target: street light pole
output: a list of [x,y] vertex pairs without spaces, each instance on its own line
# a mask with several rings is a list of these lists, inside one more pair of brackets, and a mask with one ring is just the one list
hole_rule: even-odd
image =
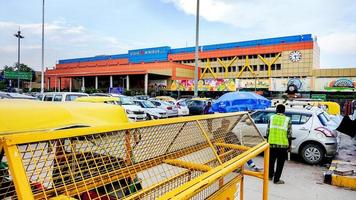
[[197,0],[197,4],[196,21],[196,36],[195,53],[195,63],[194,80],[194,96],[197,97],[198,95],[198,60],[199,42],[199,0]]
[[42,3],[42,41],[41,58],[41,94],[45,93],[44,92],[44,8],[45,0],[43,0]]
[[20,28],[17,33],[18,34],[14,34],[14,36],[18,38],[18,55],[17,70],[17,87],[19,90],[20,84],[19,72],[20,68],[20,39],[23,39],[24,38],[21,34]]

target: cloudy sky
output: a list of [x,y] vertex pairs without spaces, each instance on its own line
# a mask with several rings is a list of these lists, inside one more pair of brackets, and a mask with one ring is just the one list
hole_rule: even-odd
[[[45,67],[53,67],[59,59],[93,56],[97,55],[127,53],[128,49],[142,48],[168,45],[175,48],[195,45],[195,18],[196,0],[64,0],[46,0],[45,45]],[[201,11],[200,44],[204,45],[209,44],[240,41],[310,33],[316,36],[321,50],[321,67],[356,67],[356,0],[350,0],[201,0]],[[21,61],[36,69],[40,69],[41,59],[41,10],[42,0],[0,0],[0,68],[6,65],[13,65],[17,59],[17,40],[13,35],[20,28],[25,37],[21,42]]]

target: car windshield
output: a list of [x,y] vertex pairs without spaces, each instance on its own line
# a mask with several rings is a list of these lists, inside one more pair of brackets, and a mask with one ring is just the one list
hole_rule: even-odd
[[144,108],[155,108],[155,106],[152,102],[148,101],[142,101],[141,104]]
[[204,105],[204,101],[197,100],[193,100],[188,103],[190,106],[203,106]]
[[122,105],[135,105],[135,104],[131,99],[127,97],[122,97],[121,95],[120,100]]
[[319,114],[318,113],[318,117],[321,123],[325,126],[327,126],[327,124],[330,120],[329,116],[328,116],[323,112]]
[[181,106],[187,106],[187,105],[186,101],[180,101],[177,103]]
[[162,102],[160,103],[164,106],[171,106],[173,105],[167,102]]
[[74,101],[76,98],[81,97],[85,97],[88,95],[74,94],[68,94],[70,95],[66,95],[66,97],[65,101]]

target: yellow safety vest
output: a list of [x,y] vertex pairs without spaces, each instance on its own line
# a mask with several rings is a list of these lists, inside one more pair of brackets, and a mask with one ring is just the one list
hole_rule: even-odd
[[283,146],[287,147],[289,146],[288,137],[288,127],[290,118],[284,115],[277,114],[270,116],[270,122],[269,131],[268,140],[270,144],[274,144]]

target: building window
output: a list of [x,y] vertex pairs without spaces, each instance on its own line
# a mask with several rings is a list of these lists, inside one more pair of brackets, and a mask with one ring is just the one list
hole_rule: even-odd
[[264,71],[264,65],[260,65],[260,71]]
[[272,64],[271,66],[271,70],[276,70],[276,68],[275,64]]
[[201,68],[201,73],[203,73],[205,69],[206,68]]
[[236,66],[231,66],[232,69],[231,70],[232,72],[236,72]]
[[241,71],[243,67],[244,66],[238,66],[239,71]]
[[277,70],[281,70],[281,64],[276,64],[276,68]]
[[228,67],[228,72],[231,72],[231,66]]
[[225,72],[225,68],[223,67],[219,67],[219,72]]
[[217,71],[216,67],[214,67],[213,70],[214,73],[218,72]]
[[252,68],[253,66],[253,71],[257,71],[257,65],[253,65]]

